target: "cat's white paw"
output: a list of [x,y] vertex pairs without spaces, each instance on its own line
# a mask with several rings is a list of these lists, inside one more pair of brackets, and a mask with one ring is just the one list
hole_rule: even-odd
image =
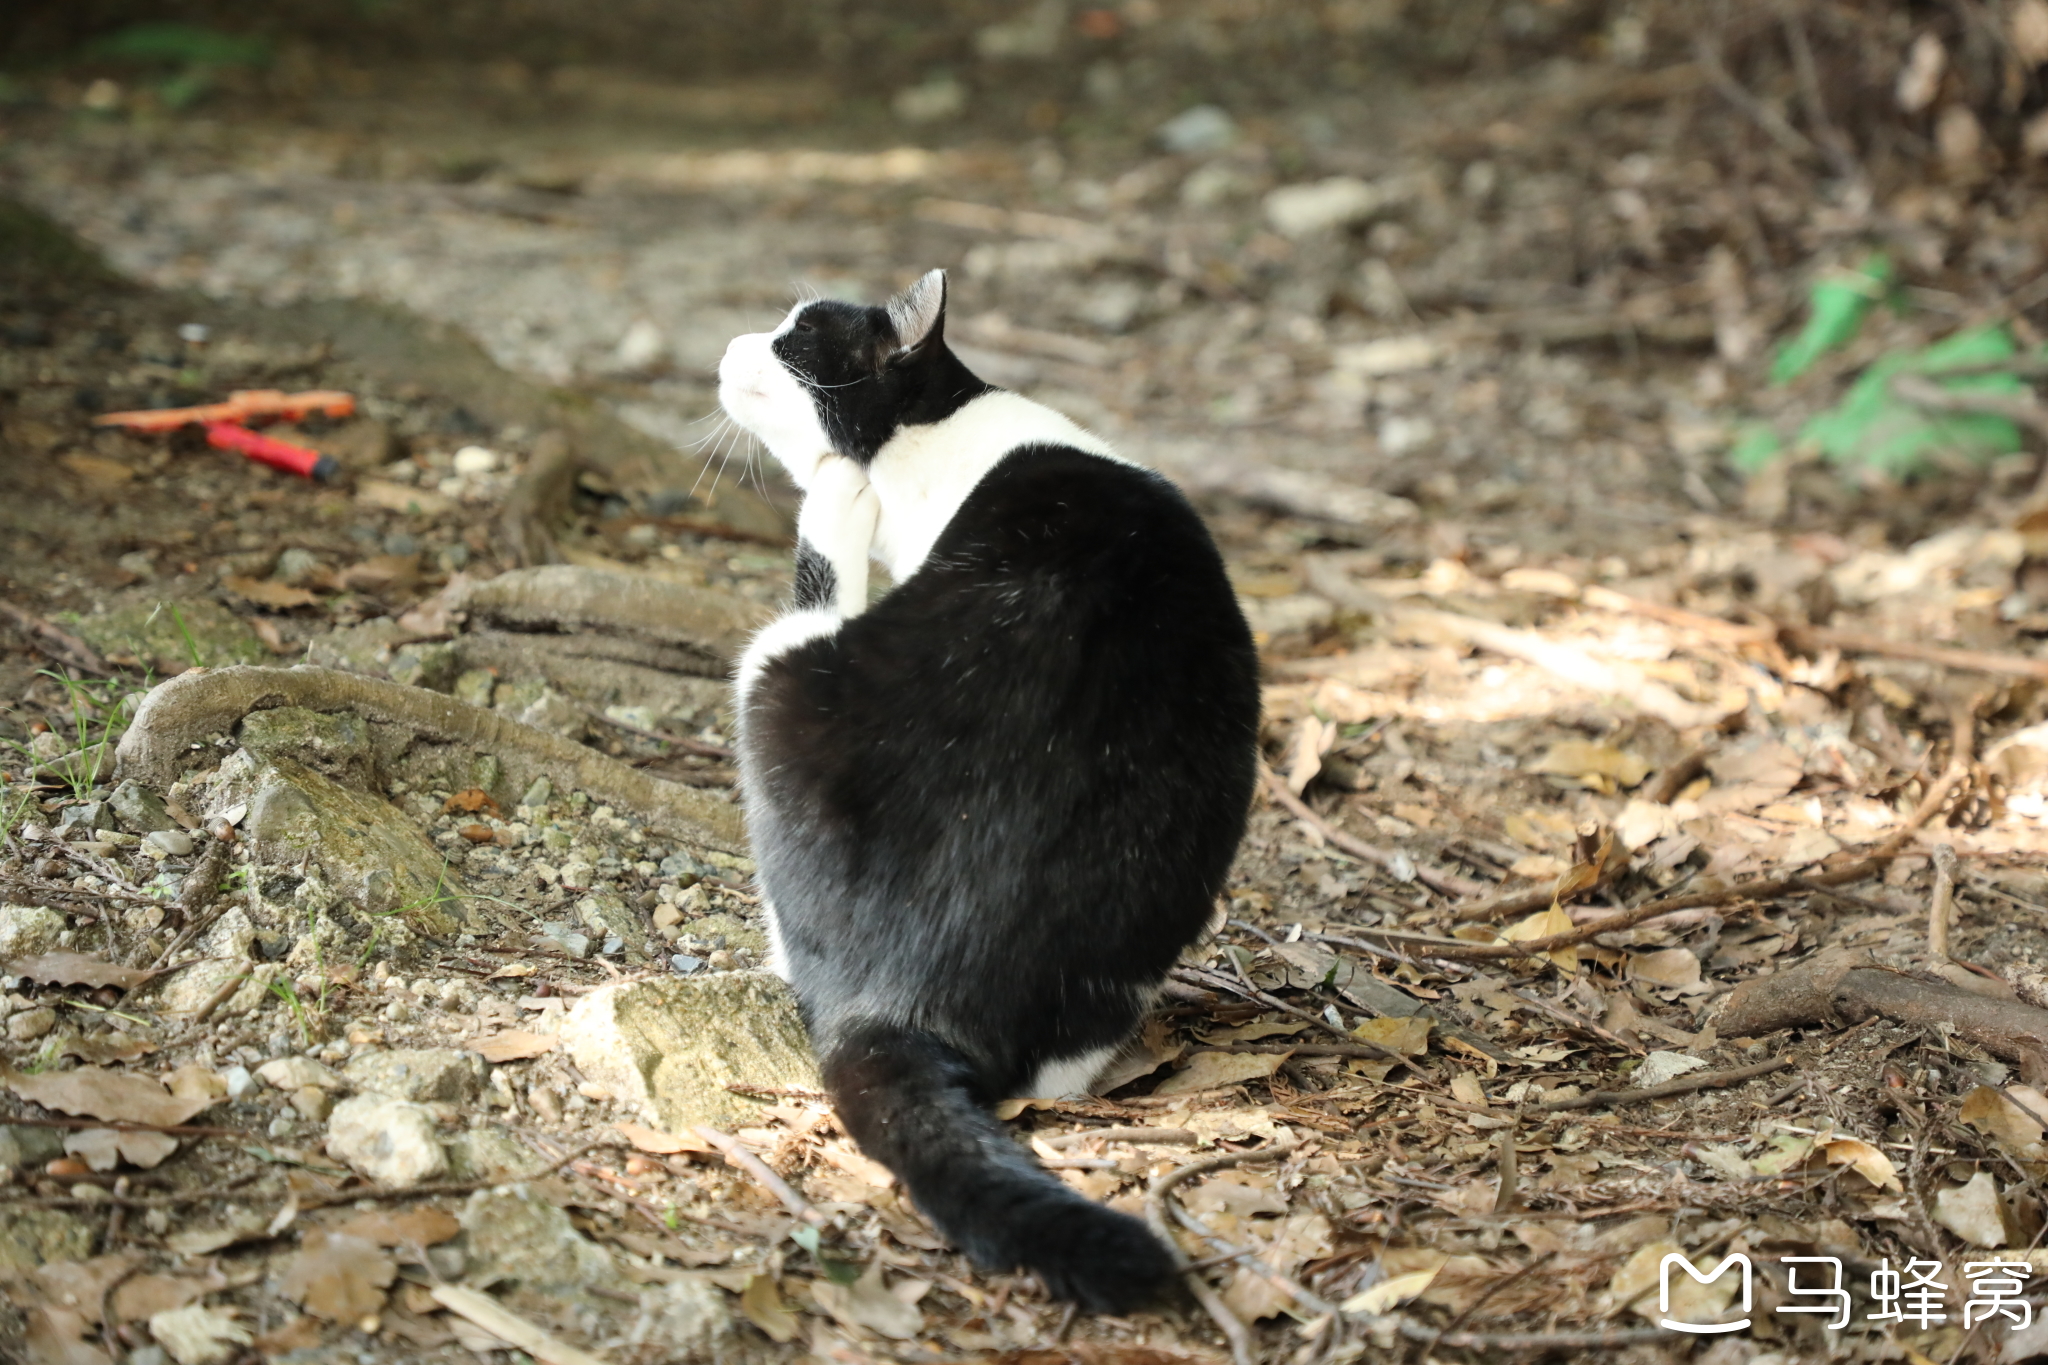
[[798,536],[831,564],[836,584],[836,603],[842,616],[855,616],[866,608],[869,557],[878,525],[879,501],[862,464],[842,456],[832,455],[821,461],[810,483],[799,515]]

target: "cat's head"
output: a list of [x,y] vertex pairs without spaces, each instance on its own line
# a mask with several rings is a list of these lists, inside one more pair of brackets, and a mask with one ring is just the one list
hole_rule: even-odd
[[989,387],[970,373],[944,344],[946,276],[933,269],[884,306],[865,306],[830,299],[795,306],[773,332],[740,335],[730,342],[719,365],[720,406],[741,426],[759,437],[800,487],[807,487],[821,459],[834,453],[867,463],[901,426],[938,421]]

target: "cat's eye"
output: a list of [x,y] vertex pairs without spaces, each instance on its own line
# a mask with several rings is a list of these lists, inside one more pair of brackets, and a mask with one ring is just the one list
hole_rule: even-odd
[[817,328],[815,323],[805,317],[799,317],[794,324],[794,330],[802,332],[815,332]]

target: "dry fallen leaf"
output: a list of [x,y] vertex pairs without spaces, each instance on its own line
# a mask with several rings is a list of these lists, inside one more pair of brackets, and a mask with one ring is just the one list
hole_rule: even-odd
[[822,1280],[812,1283],[811,1292],[816,1302],[835,1318],[850,1327],[863,1327],[895,1340],[911,1340],[923,1329],[924,1315],[919,1309],[891,1292],[884,1282],[882,1263],[876,1259],[854,1284],[844,1286]]
[[1197,1031],[1196,1036],[1200,1041],[1212,1043],[1249,1042],[1299,1034],[1310,1026],[1304,1022],[1281,1022],[1262,1020],[1236,1027],[1210,1031]]
[[317,1230],[306,1233],[299,1249],[286,1264],[277,1291],[313,1314],[332,1321],[353,1323],[381,1309],[385,1291],[397,1274],[397,1264],[370,1239],[342,1233],[323,1233]]
[[102,1129],[88,1129],[69,1134],[64,1141],[65,1152],[81,1157],[94,1172],[111,1171],[122,1159],[141,1169],[153,1169],[178,1149],[178,1140],[166,1134]]
[[[1328,1255],[1332,1248],[1332,1227],[1321,1212],[1293,1212],[1278,1220],[1259,1220],[1248,1224],[1258,1257],[1279,1274],[1293,1276],[1305,1261]],[[1221,1294],[1224,1302],[1244,1320],[1253,1321],[1286,1311],[1294,1302],[1291,1295],[1274,1283],[1270,1277],[1249,1266],[1237,1266]]]
[[1285,1215],[1288,1211],[1287,1201],[1274,1190],[1275,1178],[1273,1173],[1236,1170],[1221,1172],[1184,1191],[1182,1201],[1189,1210],[1224,1227],[1257,1215]]
[[1405,1016],[1381,1016],[1363,1020],[1352,1029],[1353,1036],[1406,1056],[1419,1056],[1427,1051],[1431,1020],[1418,1014]]
[[423,1207],[407,1210],[375,1210],[364,1213],[341,1224],[333,1230],[334,1234],[361,1239],[386,1247],[429,1247],[448,1241],[460,1233],[461,1225],[458,1219],[443,1210]]
[[206,1099],[217,1100],[226,1096],[227,1082],[211,1069],[197,1065],[185,1065],[167,1074],[163,1079],[171,1094],[181,1099]]
[[1627,961],[1627,974],[1629,978],[1642,981],[1659,988],[1694,994],[1710,989],[1711,984],[1702,981],[1699,957],[1681,946],[1652,952],[1632,954]]
[[1638,785],[1653,766],[1638,755],[1612,746],[1583,740],[1566,740],[1555,743],[1527,769],[1531,772],[1571,778],[1592,790],[1605,793]]
[[271,580],[262,580],[240,575],[228,575],[220,581],[224,588],[254,605],[275,610],[290,609],[314,604],[319,599],[311,591]]
[[420,557],[416,554],[396,555],[386,554],[375,556],[341,571],[336,581],[343,589],[377,591],[398,587],[410,582],[417,575]]
[[[470,1049],[480,1054],[487,1062],[496,1063],[528,1059],[546,1054],[558,1047],[559,1037],[519,1030],[508,1030],[470,1043]],[[511,975],[510,969],[501,969],[496,975]]]
[[1154,1090],[1155,1095],[1185,1094],[1220,1088],[1255,1079],[1271,1077],[1291,1054],[1242,1054],[1206,1052],[1196,1054],[1187,1067],[1171,1076]]
[[0,1073],[0,1078],[18,1097],[64,1113],[87,1116],[109,1121],[173,1126],[182,1124],[214,1102],[209,1097],[184,1098],[171,1094],[155,1079],[82,1066],[71,1071],[27,1075],[9,1070]]
[[1995,1181],[1988,1171],[1980,1170],[1962,1187],[1940,1190],[1934,1197],[1933,1219],[1970,1245],[1983,1248],[2000,1248],[2016,1244],[2013,1222],[2000,1197]]
[[6,966],[7,974],[23,976],[42,984],[108,986],[130,989],[151,979],[156,974],[148,970],[118,966],[88,955],[71,952],[56,952],[13,959]]
[[117,1031],[88,1038],[70,1037],[59,1046],[57,1056],[77,1059],[94,1065],[135,1060],[158,1050],[156,1044]]
[[1902,1186],[1892,1162],[1883,1152],[1874,1146],[1854,1138],[1837,1138],[1819,1144],[1827,1164],[1848,1165],[1875,1187],[1902,1193]]
[[113,1320],[117,1322],[142,1320],[191,1304],[207,1294],[226,1288],[228,1281],[217,1269],[209,1269],[203,1276],[177,1276],[161,1274],[141,1274],[124,1281],[114,1291],[110,1304]]
[[1344,1313],[1376,1316],[1414,1298],[1426,1290],[1439,1271],[1439,1267],[1397,1276],[1383,1281],[1345,1300],[1340,1306]]
[[228,1310],[192,1305],[155,1314],[148,1321],[151,1336],[181,1365],[220,1365],[253,1340],[251,1332],[234,1320]]
[[134,468],[120,461],[98,456],[75,452],[59,456],[57,462],[62,468],[104,491],[111,491],[131,481],[137,475]]
[[[1562,908],[1554,904],[1550,908],[1535,913],[1514,924],[1501,934],[1501,941],[1512,943],[1537,940],[1571,932],[1575,927],[1570,917]],[[1562,971],[1570,972],[1576,969],[1579,950],[1573,945],[1553,949],[1544,955]]]
[[895,1177],[883,1164],[861,1153],[844,1140],[834,1140],[823,1144],[818,1154],[829,1163],[873,1188],[886,1188],[895,1183]]
[[481,788],[469,788],[450,795],[443,804],[443,812],[448,814],[461,813],[473,814],[483,810],[495,815],[503,814],[499,803]]
[[100,1348],[85,1341],[86,1334],[97,1321],[96,1313],[91,1319],[79,1310],[40,1305],[28,1311],[24,1339],[29,1365],[111,1365],[109,1356]]
[[530,977],[536,974],[537,969],[533,964],[524,962],[513,962],[497,968],[486,979],[497,979]]
[[795,1339],[800,1330],[797,1318],[782,1299],[775,1278],[767,1274],[754,1274],[739,1298],[741,1311],[751,1323],[778,1344],[785,1344]]

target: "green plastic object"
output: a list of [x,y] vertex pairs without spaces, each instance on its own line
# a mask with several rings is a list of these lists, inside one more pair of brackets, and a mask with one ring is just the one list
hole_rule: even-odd
[[210,67],[242,67],[266,65],[270,56],[270,44],[262,38],[235,35],[196,25],[172,21],[133,24],[91,44],[87,50],[89,56],[148,63]]
[[1895,273],[1890,257],[1881,252],[1870,255],[1856,272],[1829,274],[1815,283],[1810,290],[1808,320],[1797,337],[1780,349],[1771,366],[1770,377],[1772,383],[1785,383],[1797,378],[1828,352],[1845,344],[1855,335],[1872,305],[1888,293]]
[[1898,373],[1921,373],[1949,391],[2021,395],[2026,387],[2014,374],[1998,370],[1940,378],[1942,372],[1995,366],[2014,357],[2017,349],[2007,329],[1999,325],[1966,329],[1920,351],[1885,357],[1867,368],[1837,405],[1806,422],[1799,436],[1816,443],[1829,463],[1839,468],[1865,470],[1904,480],[1929,469],[1931,454],[1951,451],[1979,464],[2021,449],[2021,432],[2011,420],[1993,415],[1925,411],[1894,396],[1890,382]]
[[1728,461],[1731,468],[1746,477],[1753,475],[1770,463],[1783,449],[1783,442],[1769,425],[1764,423],[1748,423],[1737,432],[1728,454]]

